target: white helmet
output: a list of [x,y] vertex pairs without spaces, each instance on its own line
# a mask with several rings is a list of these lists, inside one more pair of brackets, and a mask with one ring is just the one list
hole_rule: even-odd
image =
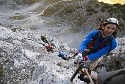
[[118,28],[119,24],[119,21],[115,18],[109,18],[102,22],[104,24],[102,25],[108,24],[112,23],[110,24],[116,24]]

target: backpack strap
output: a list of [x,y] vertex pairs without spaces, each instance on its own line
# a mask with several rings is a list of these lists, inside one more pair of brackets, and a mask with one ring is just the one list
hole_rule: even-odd
[[108,53],[107,54],[108,56],[112,48],[112,41],[114,37],[113,38],[113,34],[108,41],[105,46],[110,42],[110,49]]
[[102,33],[102,30],[99,30],[95,36],[90,40],[92,41],[88,43],[87,48],[87,49],[91,49],[95,44],[98,36],[99,35]]
[[112,41],[113,37],[112,39],[112,35],[109,39],[101,44],[100,45],[98,49],[99,51],[102,47],[106,47],[107,44]]

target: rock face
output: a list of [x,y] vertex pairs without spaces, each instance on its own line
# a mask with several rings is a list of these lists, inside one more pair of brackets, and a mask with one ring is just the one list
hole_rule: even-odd
[[[16,84],[14,83],[21,84],[50,84],[48,83],[55,84],[60,84],[58,83],[65,84],[70,84],[70,82],[69,80],[73,72],[73,68],[75,68],[72,62],[63,60],[57,56],[59,48],[65,51],[70,53],[70,48],[62,43],[60,44],[55,38],[54,42],[55,46],[54,53],[49,52],[49,53],[47,52],[45,48],[42,44],[43,43],[41,39],[40,41],[40,34],[38,39],[36,35],[34,35],[32,31],[28,31],[28,33],[24,31],[22,32],[16,31],[18,32],[13,32],[13,31],[4,27],[0,27],[0,33],[1,31],[0,38],[0,76],[1,80],[0,83],[3,84]],[[48,40],[52,40],[52,39],[49,35],[47,38]],[[29,39],[28,35],[31,34],[31,36]],[[80,84],[80,80],[78,83]],[[69,53],[68,55],[70,55]]]
[[[70,84],[71,82],[69,81],[74,71],[74,70],[78,67],[73,64],[74,59],[71,59],[68,61],[62,59],[57,56],[58,52],[58,51],[60,48],[66,52],[71,56],[73,55],[70,50],[72,50],[72,49],[65,45],[59,43],[55,38],[54,42],[56,45],[54,52],[54,53],[49,52],[49,53],[45,50],[44,46],[41,44],[42,40],[40,40],[40,34],[39,36],[38,34],[39,38],[35,35],[34,35],[32,31],[28,31],[28,33],[24,31],[22,32],[16,31],[18,32],[13,32],[13,31],[4,27],[0,27],[0,33],[1,31],[0,38],[0,76],[1,80],[0,83],[3,84],[16,84],[14,83],[23,84],[50,84],[48,83],[56,84],[60,84],[58,83],[65,84]],[[117,40],[119,44],[119,45],[116,50],[112,51],[110,55],[106,57],[99,63],[97,68],[96,69],[97,72],[101,73],[105,71],[111,71],[116,70],[120,68],[125,68],[125,48],[123,47],[125,43],[124,43],[125,38],[119,38]],[[76,77],[74,80],[75,83],[81,84],[83,83]],[[49,40],[51,40],[51,38],[52,37],[48,36]],[[29,39],[28,35],[31,34],[31,36]],[[76,80],[78,80],[80,81],[76,81]]]

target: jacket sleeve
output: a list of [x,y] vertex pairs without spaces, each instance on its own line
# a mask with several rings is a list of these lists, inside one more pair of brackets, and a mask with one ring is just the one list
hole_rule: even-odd
[[88,55],[89,60],[93,60],[102,56],[108,53],[110,49],[111,46],[110,45],[112,45],[111,51],[112,50],[115,49],[117,47],[117,43],[115,38],[112,39],[112,44],[111,44],[110,43],[110,41],[106,47],[104,47],[97,52],[90,55]]
[[85,48],[86,49],[88,44],[96,34],[98,31],[99,30],[95,30],[91,32],[90,32],[86,38],[84,39],[86,40],[83,40],[78,50],[81,50],[83,53]]

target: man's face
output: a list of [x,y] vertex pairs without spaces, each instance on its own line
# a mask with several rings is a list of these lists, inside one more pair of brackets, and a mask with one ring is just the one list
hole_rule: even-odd
[[112,34],[116,29],[117,26],[114,24],[108,24],[105,26],[103,26],[102,30],[103,28],[103,32],[105,36],[109,36],[112,35]]

